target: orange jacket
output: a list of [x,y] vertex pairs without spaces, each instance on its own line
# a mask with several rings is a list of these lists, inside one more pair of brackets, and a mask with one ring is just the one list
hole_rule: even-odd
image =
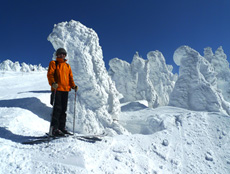
[[73,78],[72,70],[71,69],[70,65],[66,63],[66,59],[64,60],[61,58],[57,58],[56,61],[58,61],[57,67],[56,68],[56,63],[55,61],[51,61],[49,65],[48,71],[47,75],[48,81],[51,87],[51,90],[54,91],[54,88],[52,88],[52,84],[55,82],[59,84],[58,85],[57,91],[70,91],[73,86],[74,88],[75,84]]

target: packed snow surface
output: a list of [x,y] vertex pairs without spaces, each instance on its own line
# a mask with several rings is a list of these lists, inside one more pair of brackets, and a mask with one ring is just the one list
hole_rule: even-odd
[[52,110],[49,99],[50,99],[50,88],[46,76],[46,72],[38,72],[21,74],[10,72],[6,72],[0,76],[0,89],[2,93],[0,99],[0,173],[4,174],[13,173],[21,174],[30,173],[36,174],[55,173],[75,173],[84,174],[93,173],[97,174],[101,173],[122,174],[134,173],[165,174],[230,174],[230,148],[229,144],[230,136],[230,117],[217,112],[199,112],[191,111],[174,107],[160,107],[155,109],[147,108],[147,101],[140,101],[125,103],[121,105],[120,123],[131,133],[126,135],[105,136],[101,142],[93,143],[84,142],[72,137],[54,140],[47,147],[47,143],[34,145],[24,145],[20,143],[33,137],[45,135],[49,128],[50,114]]

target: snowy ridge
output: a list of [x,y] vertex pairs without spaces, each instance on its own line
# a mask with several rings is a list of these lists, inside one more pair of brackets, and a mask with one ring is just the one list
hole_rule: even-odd
[[[53,32],[49,35],[48,40],[52,43],[54,48],[57,49],[63,46],[67,51],[67,56],[68,62],[71,66],[75,82],[79,87],[77,99],[77,113],[78,117],[76,123],[77,132],[91,134],[99,134],[103,132],[110,134],[124,133],[127,131],[119,125],[113,122],[113,119],[118,119],[120,112],[120,103],[119,101],[120,95],[107,72],[103,59],[102,50],[99,44],[99,39],[95,31],[85,26],[79,22],[73,21],[60,23],[54,26]],[[70,106],[69,113],[73,116],[74,110],[74,94],[70,95],[69,106]],[[70,125],[72,125],[72,120],[69,120]]]
[[152,51],[147,54],[147,60],[145,60],[138,55],[138,53],[134,54],[133,60],[131,64],[117,58],[110,60],[109,64],[110,66],[109,73],[111,77],[115,82],[117,90],[123,95],[122,101],[125,102],[140,100],[148,100],[148,106],[154,108],[159,106],[163,106],[168,105],[170,95],[173,89],[175,82],[177,79],[177,75],[173,75],[172,70],[172,66],[166,66],[165,59],[162,53],[158,51]]
[[24,62],[20,64],[18,61],[14,62],[13,62],[10,60],[6,60],[1,63],[0,64],[0,71],[8,71],[21,72],[19,71],[24,72],[39,71],[46,71],[46,69],[45,68],[40,65],[42,64],[36,65],[32,65],[30,64],[28,65],[25,63]]

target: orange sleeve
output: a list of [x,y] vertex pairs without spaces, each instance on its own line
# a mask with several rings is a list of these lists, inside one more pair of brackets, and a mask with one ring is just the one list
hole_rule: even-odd
[[70,87],[72,87],[76,86],[74,82],[72,71],[70,65],[69,67],[69,81]]
[[51,87],[54,82],[55,82],[54,75],[56,67],[56,65],[55,61],[51,61],[49,65],[48,71],[47,74],[48,81],[50,85]]

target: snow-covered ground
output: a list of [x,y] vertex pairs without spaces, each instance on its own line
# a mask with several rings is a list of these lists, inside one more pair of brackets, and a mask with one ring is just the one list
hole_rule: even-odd
[[120,118],[119,122],[130,132],[130,135],[105,136],[101,142],[91,143],[85,142],[78,140],[73,137],[58,139],[51,142],[47,148],[47,143],[34,145],[24,145],[20,143],[36,136],[42,136],[48,131],[49,127],[50,115],[52,109],[49,103],[50,97],[49,86],[46,77],[46,72],[33,72],[29,73],[7,72],[0,72],[0,89],[1,93],[0,98],[0,174],[25,174],[29,173],[34,174],[44,174],[48,173],[67,174],[73,173],[120,174],[136,173],[147,174],[230,174],[230,117],[220,113],[210,112],[199,112],[191,111],[174,107],[161,107],[154,109],[146,108],[147,101],[139,101],[122,104]]

